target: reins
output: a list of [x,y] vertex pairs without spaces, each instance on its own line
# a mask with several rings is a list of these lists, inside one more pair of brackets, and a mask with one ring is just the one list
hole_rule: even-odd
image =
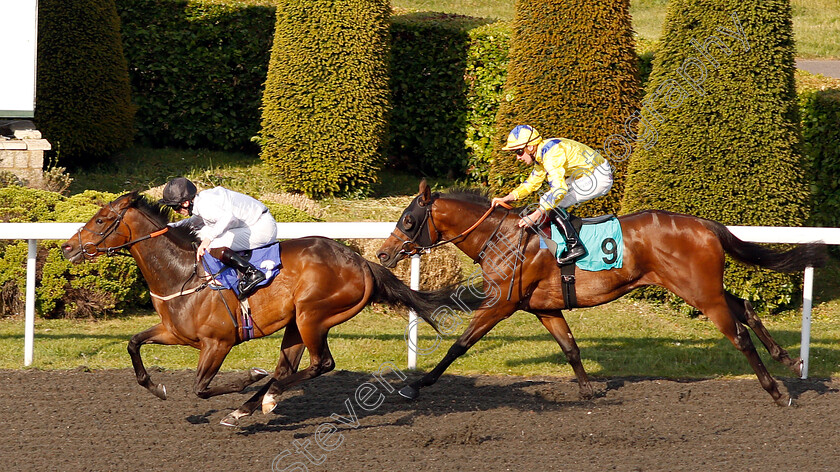
[[114,254],[131,256],[130,253],[121,252],[117,252],[132,245],[145,240],[160,236],[164,234],[169,230],[169,226],[164,227],[164,228],[128,242],[118,246],[104,248],[104,249],[97,248],[97,252],[103,252],[107,255],[114,255]]

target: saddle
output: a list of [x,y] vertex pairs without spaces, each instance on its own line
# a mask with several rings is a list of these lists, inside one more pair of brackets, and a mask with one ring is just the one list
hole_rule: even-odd
[[[575,287],[575,273],[576,269],[591,271],[607,270],[622,267],[623,244],[621,228],[616,217],[611,214],[588,218],[581,218],[570,214],[570,220],[587,252],[584,256],[572,262],[560,266],[563,296],[566,310],[577,306]],[[561,231],[554,226],[552,217],[542,227],[540,247],[548,249],[555,258],[565,251],[566,243]]]
[[[257,268],[264,272],[266,276],[266,280],[260,283],[257,287],[262,287],[270,283],[279,272],[282,267],[281,256],[281,251],[279,241],[271,244],[250,250],[244,251],[237,251],[238,254],[247,260]],[[223,287],[233,290],[238,296],[239,284],[238,286],[239,274],[236,270],[225,265],[207,252],[202,259],[205,270],[210,274],[215,275],[214,280]]]

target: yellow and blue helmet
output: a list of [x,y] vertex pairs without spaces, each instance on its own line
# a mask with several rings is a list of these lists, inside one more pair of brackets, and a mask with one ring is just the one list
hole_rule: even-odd
[[506,151],[519,149],[529,145],[538,143],[541,139],[540,135],[533,127],[526,125],[518,125],[509,133],[506,145],[501,149]]

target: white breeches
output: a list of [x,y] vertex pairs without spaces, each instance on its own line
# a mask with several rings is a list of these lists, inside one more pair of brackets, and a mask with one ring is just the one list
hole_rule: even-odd
[[267,245],[276,241],[277,228],[276,222],[269,212],[265,212],[254,225],[248,226],[230,228],[218,237],[212,240],[209,246],[211,248],[226,247],[236,251],[242,251],[256,248]]

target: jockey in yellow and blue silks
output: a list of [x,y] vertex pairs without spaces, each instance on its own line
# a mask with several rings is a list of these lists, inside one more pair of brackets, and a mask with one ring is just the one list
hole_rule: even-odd
[[539,208],[519,221],[519,227],[541,224],[547,212],[553,214],[558,227],[563,233],[567,243],[567,251],[557,259],[557,264],[563,265],[584,255],[586,251],[569,219],[566,209],[574,205],[607,194],[613,183],[611,166],[600,154],[584,144],[565,138],[542,139],[539,133],[531,126],[519,125],[510,132],[506,145],[501,149],[514,151],[519,161],[535,166],[528,178],[508,195],[491,200],[494,205],[518,200],[540,188],[544,181],[548,179],[549,191],[541,196]]

